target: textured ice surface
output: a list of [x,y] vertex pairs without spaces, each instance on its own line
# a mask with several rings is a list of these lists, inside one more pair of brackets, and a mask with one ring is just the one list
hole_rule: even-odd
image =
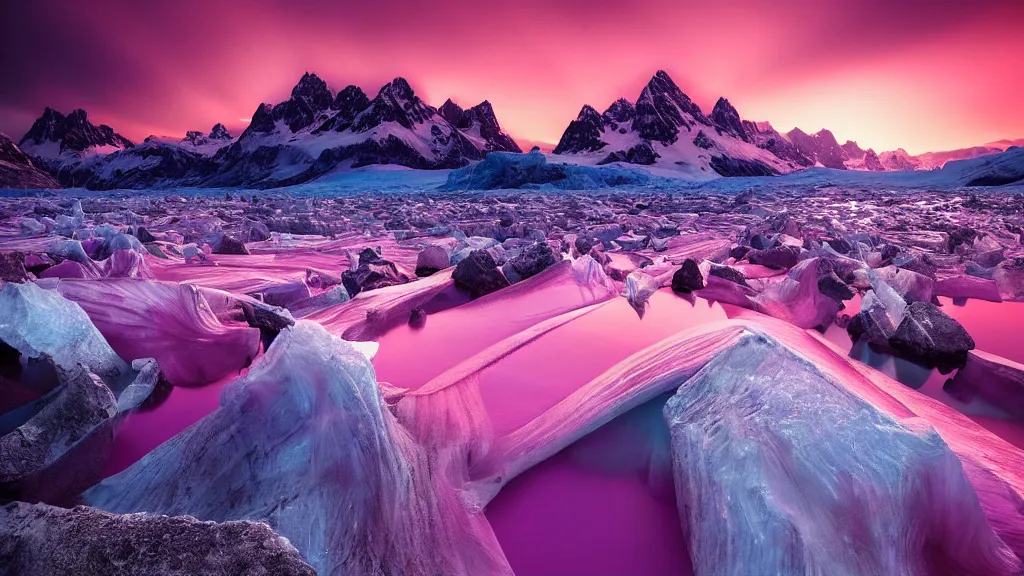
[[221,521],[245,519],[266,521],[279,533],[288,538],[320,574],[450,574],[454,575],[511,574],[481,513],[468,511],[446,476],[447,463],[441,454],[428,455],[413,443],[382,404],[373,369],[363,353],[311,322],[301,321],[283,331],[245,376],[224,388],[219,409],[152,452],[131,467],[87,492],[84,499],[98,508],[121,513],[143,511]]
[[22,284],[7,284],[0,288],[0,339],[29,358],[50,357],[57,367],[69,372],[76,370],[79,364],[101,377],[106,384],[117,392],[130,382],[125,381],[126,374],[133,379],[130,368],[126,362],[119,358],[80,306],[61,296],[58,292],[44,289],[32,283]]
[[[224,323],[218,317],[206,295],[216,291],[204,291],[193,285],[126,279],[107,279],[98,281],[60,280],[55,291],[75,302],[87,313],[93,324],[121,357],[132,360],[149,357],[156,358],[168,381],[175,386],[198,386],[208,384],[231,374],[235,374],[254,359],[259,348],[259,330],[238,322]],[[215,305],[225,308],[229,305],[214,301]],[[220,300],[230,299],[226,294]]]
[[681,387],[664,409],[672,433],[673,461],[681,520],[689,536],[695,575],[784,575],[824,574],[858,576],[865,574],[929,575],[939,570],[975,575],[1018,574],[1022,564],[991,529],[958,460],[937,433],[918,422],[901,422],[828,380],[813,365],[765,337],[748,335],[713,360]]

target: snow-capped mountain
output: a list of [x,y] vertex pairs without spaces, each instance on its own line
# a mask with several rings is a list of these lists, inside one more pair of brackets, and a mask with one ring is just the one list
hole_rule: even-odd
[[[493,150],[520,150],[513,140],[502,132],[489,102],[458,113],[454,123],[417,97],[408,82],[400,77],[382,87],[371,101],[359,87],[349,85],[335,96],[321,78],[307,72],[293,89],[289,99],[276,105],[260,104],[245,131],[235,140],[220,123],[206,136],[195,130],[179,141],[151,138],[139,145],[102,156],[83,158],[71,165],[63,165],[55,170],[61,183],[99,189],[159,186],[243,186],[276,187],[307,181],[339,167],[358,167],[375,164],[395,164],[413,168],[432,169],[462,167]],[[454,114],[454,104],[447,109]]]
[[30,157],[17,146],[7,135],[0,133],[0,188],[60,188],[58,182],[48,173],[34,165]]
[[98,154],[102,155],[133,146],[132,142],[115,132],[110,126],[104,125],[96,126],[89,121],[86,112],[78,108],[66,116],[48,107],[17,144],[21,150],[40,161],[52,170],[56,170],[70,163],[74,163],[85,157]]
[[673,169],[699,176],[769,175],[789,172],[809,165],[806,159],[794,153],[770,126],[744,122],[733,106],[725,99],[720,99],[709,116],[681,90],[664,71],[659,71],[643,89],[635,104],[625,99],[619,99],[601,113],[589,105],[584,106],[576,119],[569,124],[553,153],[565,156],[565,160],[583,163],[594,161],[598,164],[625,162]]

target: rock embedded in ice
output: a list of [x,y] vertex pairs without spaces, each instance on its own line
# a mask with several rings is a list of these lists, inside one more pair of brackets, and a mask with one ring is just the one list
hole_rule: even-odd
[[512,574],[481,512],[469,509],[451,484],[443,454],[428,453],[415,443],[384,405],[371,363],[358,348],[327,333],[319,324],[303,320],[282,332],[242,378],[224,387],[218,410],[155,449],[129,468],[84,493],[86,503],[116,513],[140,512],[190,516],[220,522],[240,519],[264,521],[293,544],[320,575],[439,574],[466,576],[481,574]]
[[889,340],[903,321],[907,308],[905,300],[872,270],[869,275],[872,288],[865,293],[861,306],[861,312],[852,319],[847,329],[854,341],[858,340],[863,334],[869,342],[879,346],[888,346]]
[[704,276],[701,271],[697,262],[693,259],[686,259],[680,268],[676,270],[672,277],[671,284],[672,290],[679,293],[688,294],[694,291],[703,289],[705,287]]
[[1018,575],[1023,565],[991,528],[959,461],[935,431],[912,422],[903,422],[822,375],[813,364],[766,337],[749,334],[713,360],[682,385],[663,410],[671,431],[675,482],[680,519],[689,538],[695,576],[715,576],[835,574],[840,575],[885,574],[924,576],[937,573]]
[[215,523],[184,516],[173,517],[144,514],[115,515],[85,506],[68,509],[39,504],[13,502],[0,507],[0,572],[7,574],[117,574],[128,576],[189,576],[201,574],[269,574],[284,576],[314,576],[315,572],[288,541],[274,533],[265,523],[247,521]]
[[528,246],[516,256],[508,260],[502,267],[502,271],[509,282],[513,284],[536,275],[558,262],[558,258],[547,242],[541,241]]
[[976,396],[1018,418],[1024,418],[1024,365],[1012,361],[998,356],[977,350],[972,350],[968,354],[965,366],[957,372],[955,376],[944,384],[944,390],[963,402],[970,403]]
[[477,298],[509,286],[509,282],[502,273],[494,259],[486,250],[474,250],[457,264],[453,273],[452,278],[457,286],[469,293],[472,297]]
[[944,313],[936,306],[928,302],[914,302],[907,306],[906,312],[896,331],[888,340],[889,345],[895,350],[909,359],[936,366],[944,375],[956,368],[963,367],[967,360],[968,351],[975,349],[975,342],[965,329],[955,320]]

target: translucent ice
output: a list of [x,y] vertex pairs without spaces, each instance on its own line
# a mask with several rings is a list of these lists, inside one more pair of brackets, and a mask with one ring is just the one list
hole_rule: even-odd
[[901,422],[824,377],[813,365],[766,337],[750,335],[719,356],[686,382],[664,408],[672,434],[673,461],[680,518],[689,537],[696,576],[829,574],[855,576],[866,574],[930,575],[939,570],[949,573],[985,575],[1018,574],[1023,564],[991,529],[959,461],[934,430],[912,422]]

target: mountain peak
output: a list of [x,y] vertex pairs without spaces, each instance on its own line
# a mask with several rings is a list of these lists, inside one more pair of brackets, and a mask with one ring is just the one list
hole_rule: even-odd
[[222,123],[216,123],[212,128],[209,134],[208,138],[215,140],[231,140],[232,136],[227,129]]
[[274,107],[268,103],[261,103],[253,114],[249,124],[245,131],[243,132],[242,137],[255,133],[268,133],[274,131],[275,127],[274,111]]
[[455,127],[462,119],[464,111],[460,106],[456,104],[449,98],[445,102],[438,110],[438,113],[447,121]]
[[414,92],[407,80],[402,77],[397,77],[382,87],[377,97],[382,95],[386,95],[398,100],[412,101],[416,97]]
[[709,117],[712,123],[722,131],[739,138],[744,141],[749,141],[749,138],[744,129],[741,118],[738,112],[725,97],[720,97],[716,103]]
[[382,87],[367,109],[359,114],[353,124],[353,131],[362,132],[373,128],[387,122],[395,122],[404,127],[410,129],[416,124],[422,124],[437,114],[437,110],[427,105],[419,98],[415,94],[408,82],[403,77],[398,77]]
[[608,107],[602,116],[607,121],[614,123],[623,123],[628,122],[634,119],[636,115],[636,110],[632,102],[624,98],[619,98]]
[[[112,146],[124,149],[134,144],[115,132],[111,127],[104,125],[96,126],[90,123],[86,111],[82,109],[76,109],[66,116],[47,106],[40,118],[35,121],[30,129],[18,143],[27,153],[55,157],[66,150],[80,152],[95,146]],[[45,150],[37,147],[46,145],[50,143],[60,143],[57,147],[47,146]]]
[[296,99],[303,98],[308,100],[318,108],[324,108],[329,107],[333,97],[328,87],[326,82],[314,73],[306,72],[292,90],[291,95],[292,99]]
[[636,105],[637,116],[633,123],[633,128],[643,139],[670,144],[678,140],[680,128],[690,129],[696,123],[711,125],[700,109],[672,80],[665,71],[659,70],[642,91]]

